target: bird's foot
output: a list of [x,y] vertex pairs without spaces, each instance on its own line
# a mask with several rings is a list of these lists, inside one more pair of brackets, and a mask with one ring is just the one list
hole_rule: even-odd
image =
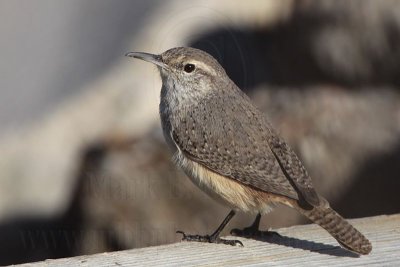
[[200,235],[188,235],[186,234],[182,231],[178,231],[175,233],[179,233],[183,235],[182,240],[183,241],[189,241],[211,243],[223,244],[227,245],[236,246],[243,246],[243,244],[241,241],[237,240],[228,240],[217,237],[219,236],[207,235],[202,236]]
[[280,234],[274,231],[261,231],[257,228],[251,226],[241,229],[232,229],[230,232],[230,234],[234,236],[245,237],[271,237],[269,238],[276,237],[282,237]]

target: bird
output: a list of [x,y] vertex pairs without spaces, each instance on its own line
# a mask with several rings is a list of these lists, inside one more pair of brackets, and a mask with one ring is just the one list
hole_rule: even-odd
[[217,229],[210,235],[187,234],[181,230],[177,232],[183,235],[182,240],[244,246],[241,241],[224,239],[220,237],[221,232],[237,212],[256,214],[254,224],[241,230],[235,229],[231,232],[239,236],[257,234],[261,216],[268,213],[278,204],[289,206],[323,228],[336,239],[342,247],[358,254],[370,254],[372,246],[368,239],[346,220],[330,207],[329,202],[316,192],[309,174],[299,158],[288,144],[273,127],[266,116],[253,104],[251,100],[230,78],[216,59],[204,51],[189,47],[174,47],[160,54],[153,54],[141,52],[129,52],[124,55],[155,64],[159,71],[162,83],[159,108],[162,130],[167,143],[172,150],[174,163],[182,169],[192,182],[212,198],[232,209]]

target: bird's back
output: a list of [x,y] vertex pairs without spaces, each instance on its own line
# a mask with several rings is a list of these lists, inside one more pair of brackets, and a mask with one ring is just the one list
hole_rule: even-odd
[[173,141],[186,156],[207,168],[219,174],[266,192],[281,195],[298,200],[298,194],[286,177],[270,148],[269,143],[273,136],[272,130],[261,112],[253,106],[247,96],[232,83],[230,88],[222,87],[215,90],[196,103],[178,110],[185,113],[170,116],[171,134]]

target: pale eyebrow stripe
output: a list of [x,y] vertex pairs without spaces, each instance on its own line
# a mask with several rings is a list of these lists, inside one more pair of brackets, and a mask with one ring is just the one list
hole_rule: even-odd
[[216,74],[215,70],[207,65],[200,61],[194,60],[192,60],[186,63],[190,63],[194,64],[207,72],[211,74],[216,75]]

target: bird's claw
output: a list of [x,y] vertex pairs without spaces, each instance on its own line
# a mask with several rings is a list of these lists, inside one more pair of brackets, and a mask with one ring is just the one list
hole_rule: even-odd
[[238,240],[231,240],[223,239],[221,238],[208,235],[202,235],[204,236],[198,235],[187,235],[185,232],[181,231],[177,231],[175,232],[183,235],[182,240],[182,241],[197,242],[213,243],[229,245],[234,246],[244,246],[242,242]]
[[230,234],[234,236],[245,237],[282,237],[280,234],[274,231],[261,231],[257,229],[250,227],[246,227],[248,228],[240,229],[232,229],[230,232]]

